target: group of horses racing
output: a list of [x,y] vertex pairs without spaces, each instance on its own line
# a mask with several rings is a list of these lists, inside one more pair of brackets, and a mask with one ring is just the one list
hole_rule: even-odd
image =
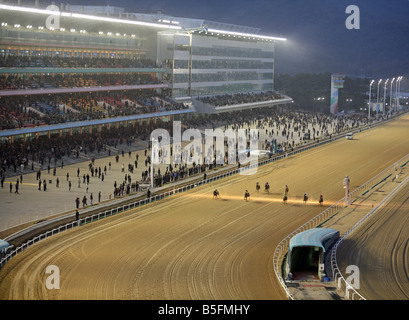
[[[285,189],[283,197],[283,204],[287,204],[289,188],[288,185],[285,185]],[[213,199],[220,199],[220,194],[219,192],[216,188],[213,192]],[[245,190],[244,199],[246,201],[250,200],[250,194],[248,190]],[[265,193],[269,193],[270,187],[269,183],[267,182],[266,181],[264,188]],[[307,193],[304,193],[303,198],[303,203],[306,204],[308,200],[308,197]],[[319,205],[323,205],[323,195],[320,195],[319,200]],[[260,185],[258,181],[256,184],[256,192],[258,193],[260,189]]]

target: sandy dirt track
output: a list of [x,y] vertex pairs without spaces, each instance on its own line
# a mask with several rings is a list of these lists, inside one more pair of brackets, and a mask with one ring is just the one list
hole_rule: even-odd
[[[226,299],[287,299],[274,275],[272,263],[272,253],[279,242],[299,226],[345,195],[341,180],[349,174],[352,190],[409,153],[409,117],[407,116],[381,127],[355,135],[354,141],[341,140],[259,168],[257,174],[249,176],[237,175],[190,191],[147,206],[71,230],[41,242],[10,260],[0,272],[0,299]],[[56,265],[60,270],[60,290],[48,290],[45,285],[47,276],[45,270],[48,265]],[[262,190],[257,194],[254,187],[257,181],[263,186],[267,180],[271,186],[269,195]],[[285,183],[290,187],[288,205],[283,205],[282,199]],[[220,191],[221,199],[212,200],[212,191],[216,188]],[[308,205],[302,204],[302,196],[306,191],[310,198]],[[246,188],[251,194],[250,202],[246,202],[243,198]],[[318,196],[324,194],[324,206],[318,206]]]
[[347,265],[356,265],[359,269],[359,281],[360,289],[357,291],[364,297],[369,300],[409,300],[409,218],[408,214],[409,208],[409,184],[407,184],[398,192],[355,233],[346,239],[338,249],[337,254],[341,258],[340,261],[341,268],[345,269]]

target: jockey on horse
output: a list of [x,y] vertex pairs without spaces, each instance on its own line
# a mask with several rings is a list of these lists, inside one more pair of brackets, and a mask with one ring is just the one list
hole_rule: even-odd
[[244,198],[247,202],[247,198],[250,198],[250,194],[247,189],[245,192]]
[[305,193],[303,198],[303,202],[306,203],[308,199],[307,193]]
[[269,193],[270,186],[267,181],[265,184],[265,191]]

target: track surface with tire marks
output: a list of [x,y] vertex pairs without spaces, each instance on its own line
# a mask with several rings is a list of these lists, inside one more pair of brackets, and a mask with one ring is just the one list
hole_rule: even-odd
[[340,258],[340,262],[341,270],[345,270],[347,265],[356,265],[359,269],[359,293],[369,300],[405,300],[409,299],[409,207],[409,184],[406,184],[400,191],[389,200],[387,204],[378,211],[352,235],[346,239],[338,249],[337,254]]
[[[349,174],[352,189],[362,184],[381,171],[409,153],[409,116],[382,126],[356,135],[354,141],[341,140],[259,168],[255,176],[236,175],[151,204],[67,231],[40,242],[10,260],[0,272],[0,299],[226,299],[287,299],[273,272],[272,257],[274,249],[281,240],[304,223],[344,196],[342,185],[343,178]],[[48,290],[45,285],[48,274],[44,273],[47,265],[56,265],[60,271],[60,290]],[[265,193],[262,187],[259,193],[254,192],[256,181],[263,186],[266,181],[271,185],[270,193]],[[285,206],[282,199],[285,183],[290,187],[288,202]],[[212,191],[216,188],[220,191],[221,199],[212,200]],[[250,201],[244,201],[244,192],[247,188],[251,193]],[[310,198],[306,205],[302,203],[302,196],[306,191]],[[324,206],[318,206],[319,194],[324,194]]]

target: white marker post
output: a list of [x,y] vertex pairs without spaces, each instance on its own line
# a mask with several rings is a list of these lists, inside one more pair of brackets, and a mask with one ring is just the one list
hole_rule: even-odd
[[350,191],[350,180],[348,176],[346,176],[343,181],[344,188],[346,189],[346,193],[345,198],[346,204],[349,205],[351,204]]
[[152,137],[151,140],[151,187],[153,190],[154,186],[154,165],[155,163],[159,163],[158,142],[159,144],[158,140]]

